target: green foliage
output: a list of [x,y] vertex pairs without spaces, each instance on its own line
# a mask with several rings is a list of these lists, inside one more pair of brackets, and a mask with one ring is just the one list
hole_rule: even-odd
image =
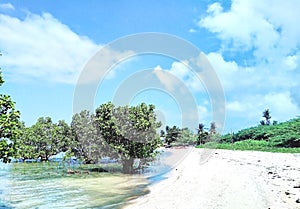
[[246,140],[244,141],[239,141],[233,144],[235,145],[233,146],[237,149],[242,150],[265,150],[269,148],[270,148],[270,146],[269,142],[263,140],[259,141],[255,140]]
[[18,151],[15,157],[25,159],[37,159],[39,155],[39,154],[36,150],[36,146],[37,142],[36,138],[35,133],[32,127],[25,127],[25,125],[24,124],[21,128],[21,134],[19,140],[18,147]]
[[211,135],[212,135],[216,134],[217,130],[216,132],[216,126],[215,122],[211,122],[209,131]]
[[97,131],[97,127],[95,117],[95,115],[86,110],[79,113],[75,114],[72,119],[71,126],[72,133],[74,137],[74,143],[73,150],[76,156],[82,159],[82,161],[88,164],[97,162],[101,156],[105,155],[104,148],[105,145],[104,140],[101,136]]
[[62,120],[58,122],[58,124],[53,123],[50,117],[45,118],[41,117],[33,126],[29,127],[21,126],[21,134],[19,138],[18,145],[18,151],[15,157],[26,159],[34,159],[41,158],[42,161],[48,161],[49,157],[63,151],[65,152],[69,150],[74,146],[73,142],[73,138],[72,134],[71,129],[67,123]]
[[0,139],[6,138],[11,139],[17,133],[19,125],[20,112],[15,110],[14,105],[15,107],[15,103],[11,100],[10,96],[1,94],[0,97]]
[[75,144],[73,134],[70,126],[63,120],[59,120],[57,125],[54,126],[58,143],[58,151],[62,151],[64,152],[69,151],[73,148]]
[[262,117],[265,118],[265,121],[261,121],[261,125],[269,125],[272,123],[270,121],[271,117],[269,109],[266,109],[263,113]]
[[247,140],[253,140],[262,141],[260,140],[268,141],[269,146],[276,147],[300,147],[300,118],[296,118],[286,122],[273,125],[259,126],[246,129],[240,131],[235,134],[229,134],[222,136],[222,142],[228,143],[229,142],[235,142]]
[[226,134],[222,136],[221,137],[221,143],[233,143],[233,138],[234,134],[232,133],[233,134],[227,133],[229,134]]
[[96,110],[96,116],[97,128],[107,144],[121,157],[124,173],[133,173],[133,163],[135,158],[145,159],[154,157],[155,153],[154,150],[162,144],[158,135],[157,136],[156,129],[161,125],[156,122],[156,116],[154,110],[155,106],[151,105],[147,106],[144,102],[140,105],[131,107],[127,106],[115,107],[111,102],[100,105]]
[[165,137],[165,132],[166,131],[162,130],[160,132],[160,137]]
[[0,140],[0,154],[1,154],[0,158],[2,158],[4,162],[8,162],[9,160],[10,155],[11,157],[11,144],[8,143],[7,140]]
[[198,126],[197,132],[198,130],[198,136],[197,145],[200,145],[206,143],[208,141],[209,133],[204,129],[205,125],[202,123],[201,122]]
[[162,130],[161,131],[161,136],[164,137],[165,137],[165,142],[169,145],[175,146],[184,145],[192,145],[196,144],[197,140],[197,136],[191,130],[187,128],[180,129],[179,127],[175,126],[172,127],[166,126],[166,131]]
[[1,87],[4,82],[4,78],[3,80],[2,74],[1,67],[0,70],[0,85]]
[[53,124],[52,119],[49,117],[44,118],[42,117],[38,119],[37,123],[32,126],[33,132],[35,139],[34,138],[36,149],[36,153],[38,153],[39,157],[41,157],[42,161],[48,160],[50,156],[58,153],[57,147],[58,141],[55,130],[55,124]]
[[174,126],[171,128],[168,126],[166,126],[166,131],[165,142],[169,145],[173,142],[174,142],[179,139],[181,134],[181,130],[178,127]]
[[[16,110],[15,109],[15,104],[11,99],[10,95],[6,95],[0,94],[0,159],[2,158],[4,162],[8,162],[9,158],[13,156],[16,150],[15,148],[16,146],[16,139],[18,138],[19,132],[19,124],[20,112]],[[1,70],[0,71],[0,87],[4,82]]]
[[179,136],[176,140],[176,141],[171,144],[173,145],[192,145],[196,144],[197,140],[197,135],[194,134],[191,130],[187,128],[184,128],[180,130],[180,132]]
[[239,150],[244,150],[261,151],[272,152],[291,153],[300,153],[300,148],[293,148],[277,147],[273,147],[270,143],[270,142],[262,140],[261,141],[253,140],[245,140],[243,141],[239,141],[235,143],[225,143],[209,142],[204,145],[197,146],[197,148],[207,148],[220,149]]

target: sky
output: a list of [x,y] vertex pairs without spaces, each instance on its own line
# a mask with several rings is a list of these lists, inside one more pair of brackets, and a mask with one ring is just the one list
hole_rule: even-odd
[[[300,1],[296,0],[283,1],[273,0],[249,0],[215,1],[211,0],[175,1],[118,0],[114,1],[61,1],[48,0],[34,1],[0,1],[0,64],[5,81],[0,90],[0,94],[9,94],[16,103],[16,108],[21,111],[21,120],[29,126],[35,123],[39,117],[49,116],[56,122],[62,119],[70,123],[74,110],[74,100],[82,73],[97,53],[120,39],[147,32],[172,36],[191,44],[202,51],[213,70],[215,78],[222,85],[222,91],[218,91],[219,95],[224,95],[224,102],[220,101],[214,106],[214,88],[217,84],[203,81],[193,69],[189,67],[190,60],[180,60],[160,54],[138,54],[131,50],[119,51],[108,48],[101,60],[100,67],[110,66],[108,73],[102,76],[102,81],[96,84],[97,90],[93,98],[93,110],[103,102],[111,101],[118,95],[130,94],[129,86],[136,89],[128,104],[135,105],[142,102],[152,103],[156,106],[158,117],[165,125],[185,125],[187,120],[203,123],[208,127],[215,120],[214,113],[219,113],[218,104],[224,117],[223,133],[235,132],[241,129],[258,125],[264,110],[269,109],[273,120],[283,122],[300,115],[300,28],[297,23],[300,18]],[[197,114],[190,114],[184,105],[193,103],[188,98],[192,98],[196,106]],[[150,77],[163,86],[155,89]],[[197,125],[189,124],[190,128],[195,130]],[[138,87],[148,83],[148,88]],[[182,52],[177,48],[177,55]],[[125,61],[120,59],[126,57]],[[217,126],[222,126],[221,122]]]

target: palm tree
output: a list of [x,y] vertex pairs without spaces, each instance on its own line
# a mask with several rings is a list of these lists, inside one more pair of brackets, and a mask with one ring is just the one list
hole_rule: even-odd
[[201,122],[198,126],[198,130],[197,128],[198,134],[198,138],[197,145],[201,145],[203,142],[203,140],[206,135],[206,134],[204,130],[205,125],[202,123]]
[[216,134],[216,126],[215,122],[211,122],[211,125],[209,131],[211,132],[209,133],[213,135]]
[[[269,125],[270,125],[270,121],[271,117],[269,109],[267,109],[263,112],[263,116],[261,116],[265,118],[265,125]],[[264,125],[263,123],[260,124]]]

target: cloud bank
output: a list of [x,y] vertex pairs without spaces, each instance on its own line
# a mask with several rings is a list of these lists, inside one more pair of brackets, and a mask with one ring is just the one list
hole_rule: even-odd
[[222,42],[218,51],[208,53],[207,56],[220,78],[226,92],[227,102],[227,117],[230,120],[248,120],[253,125],[255,125],[255,117],[258,124],[262,111],[269,107],[272,115],[278,120],[285,121],[300,114],[299,92],[294,91],[300,88],[299,79],[300,81],[300,29],[297,22],[300,18],[300,2],[296,0],[286,1],[280,1],[270,0],[266,1],[240,0],[232,0],[230,8],[223,8],[222,3],[215,3],[208,6],[206,13],[198,22],[199,27],[205,28],[213,34]]
[[[83,36],[80,36],[74,32],[67,26],[48,13],[43,13],[42,15],[28,14],[25,19],[21,19],[7,15],[0,14],[0,44],[0,48],[3,54],[1,60],[3,69],[9,70],[8,74],[10,79],[18,80],[41,80],[64,83],[75,83],[80,72],[87,61],[100,47],[88,38]],[[13,8],[13,6],[8,5],[4,6],[0,7]]]

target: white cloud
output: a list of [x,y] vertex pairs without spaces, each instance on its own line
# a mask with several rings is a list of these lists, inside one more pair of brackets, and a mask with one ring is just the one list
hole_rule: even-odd
[[177,62],[173,62],[171,68],[169,72],[178,77],[178,78],[182,78],[182,79],[186,78],[189,74],[190,69],[184,64],[186,63]]
[[300,18],[300,1],[295,0],[287,1],[265,0],[267,1],[251,0],[232,0],[230,8],[224,9],[220,3],[215,3],[208,6],[207,12],[206,16],[203,16],[198,23],[199,27],[205,28],[216,36],[221,42],[220,47],[218,51],[208,53],[207,57],[216,71],[226,91],[227,103],[226,105],[227,111],[226,115],[230,122],[229,126],[235,123],[233,128],[245,128],[250,124],[255,125],[260,119],[263,110],[269,107],[275,120],[283,121],[294,117],[300,113],[299,98],[299,91],[294,89],[299,89],[300,71],[300,29],[297,22]]
[[192,28],[188,30],[190,31],[188,32],[192,33],[196,33],[197,31],[194,29]]
[[[240,120],[257,121],[258,115],[260,116],[262,111],[266,108],[269,108],[276,116],[276,120],[284,121],[297,115],[299,115],[300,109],[295,100],[297,96],[290,93],[294,88],[299,87],[297,76],[293,71],[282,68],[278,66],[272,67],[271,70],[266,65],[259,65],[251,67],[241,67],[234,61],[225,61],[221,54],[217,53],[209,53],[207,56],[217,73],[225,90],[226,95],[229,99],[226,103],[227,117],[230,118],[236,117]],[[295,65],[295,57],[289,59],[289,65]],[[281,68],[274,70],[276,67]]]
[[[187,66],[187,62],[185,61],[181,61],[183,62],[173,62],[170,69],[166,69],[164,70],[159,66],[157,66],[154,70],[154,72],[161,82],[166,86],[168,90],[173,91],[178,87],[178,79],[180,79],[188,89],[195,92],[204,91],[203,87],[202,82],[196,74]],[[169,73],[175,76],[176,76],[177,79],[172,78],[174,77],[168,75]]]
[[173,92],[178,84],[177,80],[175,80],[173,76],[169,76],[171,75],[166,71],[161,68],[159,65],[154,68],[153,72],[157,77],[159,80],[165,87],[167,91]]
[[[107,51],[111,54],[104,59],[105,63],[108,63],[107,68],[109,68],[109,71],[107,75],[105,75],[105,79],[114,79],[120,73],[132,68],[132,65],[139,59],[137,56],[133,56],[136,54],[132,51],[126,51],[122,52],[110,49]],[[101,58],[99,55],[97,55],[99,60],[103,58],[103,54],[101,54]],[[114,58],[109,62],[108,61],[109,57],[110,57]],[[98,64],[103,66],[103,62],[102,62]]]
[[295,70],[298,66],[298,56],[294,55],[292,56],[287,56],[284,61],[284,62],[289,70]]
[[287,118],[292,118],[299,114],[300,110],[300,108],[294,102],[291,96],[290,92],[282,92],[278,93],[270,93],[264,96],[264,102],[269,105],[270,109],[273,113],[274,117],[275,120],[279,120],[281,121],[286,119]]
[[[219,52],[211,52],[207,56],[220,78],[222,83],[227,91],[245,88],[252,88],[252,92],[259,91],[273,91],[292,88],[298,85],[298,80],[300,76],[299,70],[300,39],[294,37],[300,37],[300,31],[296,25],[296,20],[300,18],[300,1],[282,1],[280,2],[271,0],[265,1],[233,0],[230,9],[225,11],[219,3],[215,3],[209,6],[207,10],[207,16],[203,18],[199,21],[199,25],[216,34],[218,38],[223,41]],[[233,53],[227,61],[224,57],[229,50]],[[253,64],[243,66],[237,63],[243,63],[242,61],[248,62]],[[287,16],[283,11],[289,11]]]
[[226,92],[226,93],[230,93],[230,91],[236,91],[247,90],[248,93],[252,92],[263,91],[275,91],[278,89],[288,89],[293,88],[299,85],[298,78],[300,78],[299,69],[299,62],[298,55],[284,57],[281,62],[271,63],[260,63],[256,65],[249,67],[241,66],[237,64],[235,60],[225,61],[223,55],[217,52],[212,52],[207,55],[207,57],[214,69],[217,73]]
[[5,4],[0,4],[0,9],[5,10],[15,10],[15,9],[13,5],[9,3],[3,3]]
[[300,29],[297,25],[300,18],[300,2],[296,0],[286,1],[282,1],[270,0],[266,1],[252,0],[233,0],[230,10],[224,12],[221,5],[218,2],[209,6],[207,11],[208,15],[199,21],[199,26],[203,27],[214,33],[216,33],[218,37],[226,43],[227,47],[233,47],[239,51],[248,50],[254,50],[253,55],[260,60],[266,60],[274,62],[279,57],[285,56],[291,53],[299,47],[300,41],[298,37],[300,36]]
[[259,122],[261,118],[262,112],[266,109],[270,109],[273,120],[285,121],[286,120],[294,117],[299,114],[300,108],[294,102],[289,92],[271,92],[273,93],[268,93],[264,95],[262,94],[248,95],[237,100],[232,100],[227,102],[226,106],[228,113],[229,117],[240,117],[240,119]]
[[222,5],[221,7],[220,3],[216,2],[217,3],[214,3],[210,5],[209,6],[207,10],[208,13],[212,13],[214,15],[220,14],[223,10]]
[[188,88],[195,92],[203,91],[204,89],[202,83],[202,82],[193,70],[192,70],[187,66],[188,62],[184,61],[182,62],[176,62],[172,63],[172,65],[169,71],[171,73],[180,79],[185,83]]
[[235,87],[236,85],[236,81],[240,80],[238,78],[235,82],[231,82],[234,77],[236,78],[239,71],[239,67],[235,61],[232,61],[226,62],[220,53],[218,53],[212,52],[207,55],[207,57],[214,69],[218,75],[225,90],[229,90]]
[[204,105],[199,105],[198,108],[199,120],[201,123],[208,124],[211,120],[211,118],[212,116],[208,110],[208,108]]
[[[133,58],[134,52],[132,51],[120,51],[116,49],[112,49],[110,46],[106,46],[100,49],[85,66],[81,73],[79,78],[77,82],[78,84],[85,83],[92,83],[96,82],[98,84],[99,81],[103,79],[110,79],[115,78],[116,74],[121,71],[127,68],[125,67],[134,60],[134,56]],[[130,59],[125,59],[128,58]]]
[[50,81],[68,83],[74,83],[83,67],[89,59],[100,47],[89,39],[78,35],[65,25],[48,13],[40,15],[30,14],[23,20],[6,15],[0,14],[0,34],[8,34],[5,36],[0,36],[0,47],[3,53],[2,61],[2,65],[4,69],[8,70],[12,78],[17,80],[22,79],[40,79]]
[[245,105],[244,105],[238,101],[234,101],[232,102],[228,102],[226,103],[226,107],[228,111],[238,112],[242,112],[245,111]]

